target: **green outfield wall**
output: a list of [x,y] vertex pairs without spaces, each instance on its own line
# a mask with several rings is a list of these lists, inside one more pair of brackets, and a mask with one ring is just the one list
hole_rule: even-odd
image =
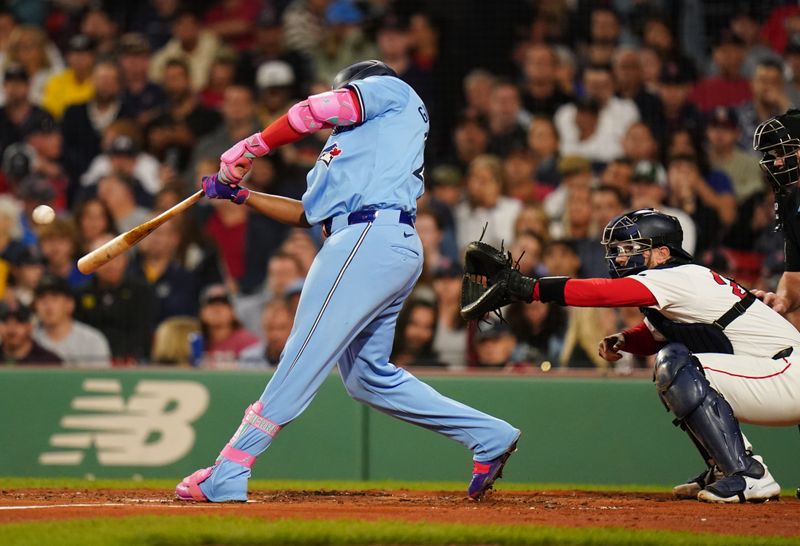
[[[269,374],[247,371],[220,371],[137,369],[98,371],[18,368],[0,370],[0,476],[180,477],[211,462],[239,424],[245,408],[261,394]],[[518,452],[506,472],[507,481],[614,484],[671,484],[699,472],[703,465],[684,433],[671,424],[671,415],[664,410],[650,381],[638,379],[531,377],[452,377],[434,376],[425,380],[444,394],[505,419],[524,431]],[[470,472],[470,455],[463,447],[434,433],[392,419],[349,399],[337,376],[331,376],[306,412],[284,429],[253,470],[256,479],[333,479],[466,480]],[[800,436],[796,427],[772,428],[745,426],[745,432],[784,488],[800,485]]]

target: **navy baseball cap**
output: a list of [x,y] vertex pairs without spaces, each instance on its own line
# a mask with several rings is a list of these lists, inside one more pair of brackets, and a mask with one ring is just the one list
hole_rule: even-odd
[[708,113],[706,122],[708,126],[721,127],[725,127],[735,129],[738,127],[738,116],[734,108],[723,106],[717,106]]
[[29,307],[20,304],[10,305],[4,302],[5,303],[0,304],[0,321],[6,321],[12,319],[18,322],[30,322],[32,317],[32,313]]

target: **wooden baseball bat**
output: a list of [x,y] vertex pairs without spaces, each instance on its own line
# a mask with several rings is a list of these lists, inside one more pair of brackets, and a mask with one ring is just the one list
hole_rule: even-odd
[[160,226],[198,201],[203,197],[204,192],[200,190],[157,216],[145,222],[118,236],[80,258],[77,264],[79,270],[84,274],[91,274],[99,268],[135,245]]

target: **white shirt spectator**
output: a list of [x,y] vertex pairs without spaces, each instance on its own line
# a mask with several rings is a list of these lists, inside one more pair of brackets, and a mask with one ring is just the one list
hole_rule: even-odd
[[[133,176],[140,182],[142,187],[151,195],[155,195],[162,189],[163,185],[160,175],[160,162],[153,156],[146,153],[137,154],[133,172]],[[86,172],[81,176],[80,180],[81,186],[86,187],[94,185],[102,178],[112,173],[111,160],[107,154],[102,154],[95,157],[90,164]]]
[[482,207],[473,207],[467,202],[463,202],[456,206],[455,211],[456,232],[459,252],[463,251],[470,242],[476,240],[480,237],[485,225],[489,223],[482,241],[488,244],[499,247],[503,240],[507,246],[513,242],[514,234],[514,225],[522,206],[518,200],[504,196],[500,196],[495,207],[490,209]]
[[570,155],[582,156],[596,162],[607,162],[623,155],[622,140],[629,127],[639,119],[639,113],[634,101],[611,96],[606,105],[599,111],[596,131],[587,139],[581,142],[576,121],[577,106],[573,103],[565,104],[558,108],[554,117],[555,123],[560,139],[560,151],[563,156]]
[[33,339],[43,347],[54,353],[64,360],[65,367],[85,367],[100,368],[111,367],[111,354],[110,347],[106,338],[100,331],[88,325],[78,321],[73,321],[71,330],[67,336],[59,341],[51,339],[44,328],[40,325],[33,331]]

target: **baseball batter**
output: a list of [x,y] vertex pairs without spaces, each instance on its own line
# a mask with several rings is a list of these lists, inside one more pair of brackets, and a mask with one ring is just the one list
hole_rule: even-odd
[[[208,198],[229,199],[293,226],[322,225],[327,238],[307,275],[293,327],[279,365],[260,398],[247,409],[241,425],[212,466],[192,473],[175,488],[178,499],[215,502],[245,501],[252,464],[286,425],[307,407],[336,363],[347,392],[354,398],[392,416],[432,430],[458,441],[474,452],[473,474],[467,494],[478,500],[499,476],[521,433],[507,423],[445,397],[388,361],[398,313],[420,274],[423,262],[422,247],[414,227],[416,200],[423,192],[423,153],[430,122],[423,101],[386,65],[377,61],[364,61],[345,68],[337,75],[331,91],[309,97],[264,130],[234,145],[222,155],[219,174],[204,179],[203,187]],[[254,158],[320,129],[335,128],[307,179],[308,188],[300,201],[249,191],[238,185]]]
[[622,214],[606,226],[603,239],[612,279],[568,279],[564,277],[526,278],[509,265],[493,273],[483,266],[494,249],[476,241],[468,250],[466,271],[477,275],[489,273],[489,288],[462,310],[470,318],[508,300],[553,302],[563,305],[601,307],[640,306],[645,317],[639,325],[601,340],[598,353],[610,362],[621,358],[620,350],[639,355],[657,354],[654,377],[660,398],[697,447],[709,468],[699,476],[674,488],[675,496],[710,502],[758,502],[779,496],[780,489],[760,456],[754,456],[739,428],[739,421],[763,425],[800,424],[800,334],[788,321],[735,282],[705,267],[692,263],[692,257],[682,249],[682,230],[677,219],[649,208]]

